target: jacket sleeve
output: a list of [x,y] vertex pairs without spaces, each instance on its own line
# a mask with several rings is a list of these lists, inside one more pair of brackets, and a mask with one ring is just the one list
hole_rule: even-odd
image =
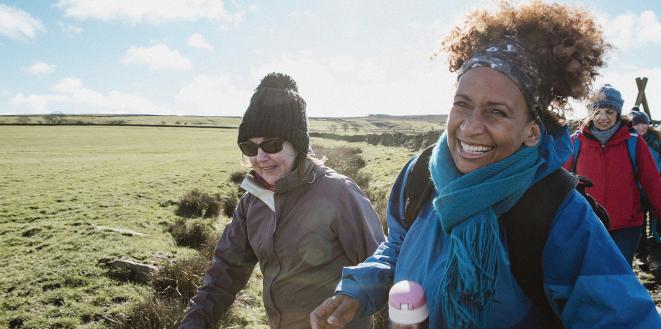
[[356,184],[347,179],[347,193],[344,193],[339,215],[334,228],[336,230],[339,242],[348,258],[351,260],[352,264],[357,264],[369,257],[385,239],[382,226],[377,213],[372,206],[369,200]]
[[237,293],[245,287],[255,266],[257,259],[248,241],[245,223],[244,202],[240,202],[234,213],[231,221],[226,227],[216,246],[210,269],[206,272],[202,286],[198,290],[196,294],[190,301],[190,306],[183,318],[181,328],[186,329],[200,329],[213,328],[219,320],[227,311],[233,302]]
[[661,328],[661,319],[648,292],[641,284],[609,235],[586,201],[578,192],[574,191],[567,198],[560,207],[550,230],[543,256],[544,286],[550,305],[559,316],[565,328]]
[[393,282],[395,267],[401,246],[407,231],[402,224],[402,218],[403,209],[399,206],[403,204],[403,189],[412,160],[408,162],[399,175],[391,191],[388,203],[387,216],[388,233],[386,239],[368,259],[358,265],[344,268],[341,280],[336,289],[336,294],[344,294],[359,300],[360,304],[357,316],[364,317],[372,314],[379,310],[387,301],[388,292]]
[[656,168],[656,164],[644,139],[639,134],[637,141],[637,146],[636,159],[638,167],[638,175],[637,179],[640,183],[651,206],[654,213],[657,217],[661,215],[661,178]]

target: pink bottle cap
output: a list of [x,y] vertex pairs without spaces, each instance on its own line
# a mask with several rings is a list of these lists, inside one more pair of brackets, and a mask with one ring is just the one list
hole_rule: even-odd
[[428,316],[428,309],[423,288],[417,283],[412,281],[404,280],[397,283],[390,289],[388,302],[389,306],[389,317],[392,322],[400,324],[416,324],[425,320]]

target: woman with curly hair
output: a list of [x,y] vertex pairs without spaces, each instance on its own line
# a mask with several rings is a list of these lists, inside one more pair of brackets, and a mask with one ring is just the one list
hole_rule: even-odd
[[[431,151],[428,168],[433,184],[433,191],[412,222],[407,221],[407,184],[421,157],[414,158],[405,166],[392,189],[387,213],[388,237],[372,256],[357,266],[345,267],[335,295],[316,308],[310,316],[312,328],[340,328],[351,319],[372,314],[385,305],[389,288],[396,282],[407,279],[420,283],[427,297],[429,328],[515,328],[592,327],[661,328],[661,320],[648,293],[638,280],[584,197],[572,187],[564,191],[543,188],[572,177],[561,166],[571,156],[570,136],[562,118],[570,97],[580,99],[585,97],[609,47],[595,23],[586,12],[561,5],[535,1],[518,8],[503,3],[495,15],[481,10],[469,15],[465,27],[455,29],[442,44],[450,55],[450,70],[457,72],[457,84],[446,130]],[[529,285],[515,276],[515,255],[528,252],[511,246],[512,240],[522,240],[506,228],[511,227],[504,218],[518,218],[524,225],[538,218],[508,214],[532,193],[542,196],[534,200],[541,206],[549,199],[559,199],[559,204],[549,212],[550,221],[539,258],[526,269],[541,271],[538,290],[523,289]],[[522,239],[537,240],[534,235]]]

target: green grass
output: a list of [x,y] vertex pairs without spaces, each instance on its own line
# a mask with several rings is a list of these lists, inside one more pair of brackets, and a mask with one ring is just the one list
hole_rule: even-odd
[[[193,250],[176,246],[171,236],[165,232],[165,226],[174,221],[173,206],[161,207],[162,203],[177,199],[194,188],[215,193],[233,187],[227,180],[231,172],[241,169],[239,152],[235,149],[235,130],[158,128],[44,126],[21,127],[7,126],[0,128],[0,190],[0,266],[3,270],[0,281],[0,328],[13,320],[22,321],[24,328],[67,327],[104,327],[107,323],[103,319],[119,312],[150,290],[149,286],[115,281],[107,276],[99,262],[106,259],[125,258],[156,264],[160,259],[181,257],[191,254]],[[144,233],[146,237],[134,237],[95,229],[96,226],[116,227]],[[227,219],[222,217],[216,224],[219,229]]]
[[[236,147],[236,130],[87,126],[1,126],[0,131],[0,217],[0,265],[3,274],[0,278],[0,328],[21,323],[23,328],[111,328],[114,320],[153,293],[151,285],[123,282],[112,278],[103,264],[111,259],[126,258],[156,265],[165,261],[193,256],[198,251],[176,245],[166,227],[177,219],[174,202],[195,188],[211,194],[224,193],[235,188],[228,180],[234,171],[247,169],[241,166],[241,157]],[[366,166],[362,171],[372,176],[368,191],[386,194],[400,169],[413,153],[403,148],[394,148],[313,138],[313,142],[331,147],[345,145],[362,148]],[[257,328],[266,326],[261,297],[261,277],[257,270],[247,289],[239,295],[235,306],[220,327],[245,326]],[[100,227],[120,228],[146,234],[142,237],[126,235],[98,228]],[[215,229],[221,230],[229,219],[222,215],[219,219],[212,219]]]

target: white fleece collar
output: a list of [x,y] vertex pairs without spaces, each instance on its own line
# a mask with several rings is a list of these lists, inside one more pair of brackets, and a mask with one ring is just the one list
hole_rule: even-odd
[[275,209],[274,192],[270,190],[265,188],[259,184],[255,182],[253,177],[247,175],[239,186],[262,201],[275,213]]

